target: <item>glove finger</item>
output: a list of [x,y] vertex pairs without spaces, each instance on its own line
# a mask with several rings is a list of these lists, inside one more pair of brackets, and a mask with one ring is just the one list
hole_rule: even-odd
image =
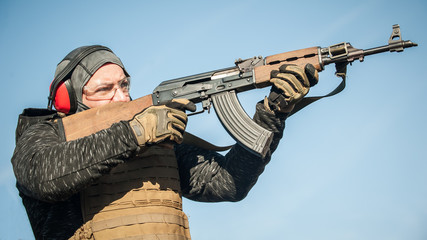
[[183,132],[181,132],[172,127],[171,129],[170,127],[170,132],[169,139],[172,141],[174,141],[178,143],[178,144],[182,143],[183,139]]
[[310,87],[314,86],[318,83],[319,77],[317,69],[311,64],[309,62],[307,65],[306,63],[304,70],[310,83]]
[[167,139],[175,142],[180,143],[182,142],[184,130],[181,130],[180,127],[174,126],[175,124],[171,122],[169,122],[166,127],[162,132],[158,132],[159,129],[152,129],[152,133],[151,136],[153,136],[152,142],[159,143]]
[[185,115],[178,114],[174,114],[170,112],[168,115],[168,131],[179,132],[182,136],[184,132],[186,127],[187,120],[187,116]]
[[306,87],[299,81],[295,75],[288,73],[280,73],[276,76],[280,79],[282,79],[282,81],[277,83],[280,84],[284,84],[284,82],[288,83],[293,88],[294,92],[300,92],[304,93],[305,92],[307,87]]
[[168,107],[181,110],[183,111],[187,110],[193,112],[196,110],[196,105],[192,102],[187,99],[182,98],[180,99],[173,99],[165,104]]
[[182,134],[184,133],[186,126],[185,124],[181,123],[171,122],[170,125],[170,130],[174,130],[180,132]]
[[173,109],[169,109],[168,113],[168,117],[171,121],[176,122],[181,122],[185,124],[186,124],[188,119],[187,114],[185,114],[185,112],[179,110]]
[[296,92],[293,86],[288,82],[281,79],[276,78],[269,80],[275,85],[273,86],[280,90],[285,97],[286,100],[288,101],[292,99]]
[[270,73],[270,80],[272,78],[276,78],[277,74],[281,73],[277,70],[272,70]]
[[303,85],[309,87],[310,85],[309,78],[308,80],[306,73],[305,75],[304,69],[296,65],[284,64],[279,69],[281,73],[286,73],[294,75]]

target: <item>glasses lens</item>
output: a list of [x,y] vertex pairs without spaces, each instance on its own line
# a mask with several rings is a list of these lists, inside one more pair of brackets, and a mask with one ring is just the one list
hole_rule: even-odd
[[129,93],[130,85],[130,78],[128,77],[115,84],[113,83],[101,83],[97,85],[93,86],[85,86],[83,90],[84,94],[86,94],[86,98],[90,100],[109,100],[113,98],[116,93],[117,89],[119,89],[126,95],[130,94]]
[[127,79],[120,81],[122,82],[118,84],[120,84],[120,89],[123,91],[121,92],[128,93],[130,89],[130,78],[127,78]]

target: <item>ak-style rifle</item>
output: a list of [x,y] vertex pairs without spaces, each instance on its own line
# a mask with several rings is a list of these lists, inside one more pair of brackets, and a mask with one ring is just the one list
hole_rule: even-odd
[[279,69],[282,64],[293,64],[304,66],[308,63],[312,64],[319,72],[323,70],[325,66],[334,63],[338,66],[337,70],[339,74],[345,75],[344,67],[356,60],[363,61],[365,56],[386,52],[400,52],[407,48],[417,46],[414,42],[402,40],[399,25],[393,25],[393,30],[387,45],[363,50],[355,48],[349,43],[345,42],[325,47],[312,47],[278,54],[266,57],[255,57],[243,60],[239,59],[235,62],[235,66],[162,82],[154,89],[153,93],[129,102],[119,102],[111,103],[101,107],[91,109],[66,117],[62,119],[67,141],[74,140],[110,127],[114,123],[123,120],[130,120],[136,114],[153,105],[159,105],[176,98],[184,98],[196,103],[202,103],[202,112],[209,109],[213,105],[218,118],[232,137],[240,144],[257,155],[263,156],[267,153],[273,134],[255,123],[246,113],[238,101],[237,93],[254,89],[270,86],[270,71]]

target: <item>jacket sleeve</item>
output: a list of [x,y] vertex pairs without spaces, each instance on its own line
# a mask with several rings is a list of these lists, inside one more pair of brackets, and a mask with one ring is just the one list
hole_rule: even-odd
[[61,133],[57,123],[48,121],[33,125],[24,132],[17,143],[12,159],[13,166],[15,175],[17,179],[17,187],[24,195],[44,201],[48,201],[52,202],[65,200],[101,176],[105,173],[109,172],[113,167],[127,159],[131,153],[137,149],[136,141],[129,128],[129,125],[125,122],[121,122],[114,124],[109,128],[89,136],[72,141],[66,142]]
[[216,152],[202,149],[194,146],[181,144],[175,146],[180,171],[182,194],[191,200],[209,202],[232,201],[240,201],[245,197],[256,182],[259,176],[263,171],[266,164],[270,161],[272,152],[276,149],[279,142],[282,137],[285,124],[285,116],[278,116],[265,110],[262,104],[258,103],[256,107],[256,112],[253,120],[258,124],[274,133],[273,140],[270,146],[270,150],[264,159],[251,153],[238,144],[235,144],[231,150],[224,156]]

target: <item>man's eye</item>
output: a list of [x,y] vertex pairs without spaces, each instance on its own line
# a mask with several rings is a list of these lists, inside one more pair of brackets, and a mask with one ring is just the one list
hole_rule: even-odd
[[112,90],[112,87],[106,86],[102,87],[99,87],[94,91],[99,93],[100,92],[108,92]]
[[121,88],[129,88],[130,84],[129,82],[125,81],[121,83]]

